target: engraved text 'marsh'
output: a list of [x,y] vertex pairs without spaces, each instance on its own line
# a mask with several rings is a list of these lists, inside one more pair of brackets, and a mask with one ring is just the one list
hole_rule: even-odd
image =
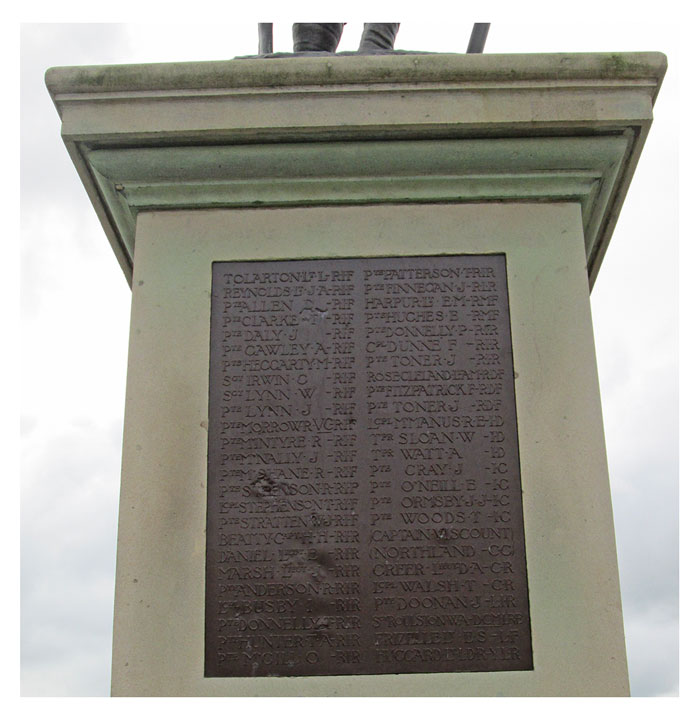
[[529,670],[533,667],[505,255],[495,255],[219,262],[213,263],[211,333],[206,586],[205,676],[288,676]]

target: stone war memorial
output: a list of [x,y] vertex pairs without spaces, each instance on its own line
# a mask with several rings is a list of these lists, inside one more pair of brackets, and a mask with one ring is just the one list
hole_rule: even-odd
[[667,60],[661,53],[499,55],[392,52],[273,54],[214,62],[51,68],[45,78],[62,122],[63,139],[132,291],[113,639],[112,694],[116,696],[612,696],[629,694],[618,572],[589,298],[647,135]]

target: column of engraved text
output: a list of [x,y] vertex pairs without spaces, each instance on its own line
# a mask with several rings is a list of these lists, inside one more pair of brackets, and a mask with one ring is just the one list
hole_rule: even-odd
[[472,258],[460,266],[440,266],[440,258],[417,259],[385,264],[364,273],[365,356],[367,365],[369,432],[372,460],[370,488],[372,506],[369,557],[372,561],[373,625],[377,662],[415,670],[426,664],[453,665],[449,670],[475,670],[499,660],[506,666],[519,660],[518,633],[526,618],[512,588],[514,542],[510,507],[520,485],[511,483],[510,460],[504,448],[503,383],[505,373],[503,323],[498,321],[504,277],[498,283],[493,262]]
[[279,264],[275,272],[259,271],[251,264],[246,271],[232,271],[223,275],[222,308],[224,323],[222,368],[224,420],[221,427],[221,487],[219,541],[219,661],[239,675],[279,673],[333,672],[335,665],[352,659],[359,639],[357,563],[346,560],[358,552],[357,513],[356,422],[351,389],[342,383],[352,372],[352,275],[315,271],[283,271]]

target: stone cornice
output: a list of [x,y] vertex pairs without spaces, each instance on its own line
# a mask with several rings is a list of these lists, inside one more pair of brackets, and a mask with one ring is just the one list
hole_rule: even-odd
[[139,212],[191,208],[310,206],[346,204],[513,201],[577,202],[581,205],[591,285],[595,278],[651,122],[651,110],[665,70],[665,57],[655,52],[612,55],[469,55],[413,54],[239,59],[225,62],[66,68],[49,69],[46,81],[62,119],[62,135],[127,277],[130,281],[136,218]]
[[528,82],[619,82],[642,81],[658,87],[666,69],[666,57],[660,53],[619,53],[615,54],[557,53],[540,55],[407,53],[380,55],[332,55],[287,57],[243,58],[230,61],[93,66],[49,69],[46,74],[47,85],[53,97],[105,93],[158,93],[241,89],[245,88],[272,89],[315,86],[416,84],[461,85],[499,84],[506,87]]

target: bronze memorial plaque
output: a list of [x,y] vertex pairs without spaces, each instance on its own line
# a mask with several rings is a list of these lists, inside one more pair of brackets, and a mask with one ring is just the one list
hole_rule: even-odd
[[205,677],[288,676],[529,670],[533,667],[505,255],[490,255],[219,262],[213,264],[211,327],[205,638]]

